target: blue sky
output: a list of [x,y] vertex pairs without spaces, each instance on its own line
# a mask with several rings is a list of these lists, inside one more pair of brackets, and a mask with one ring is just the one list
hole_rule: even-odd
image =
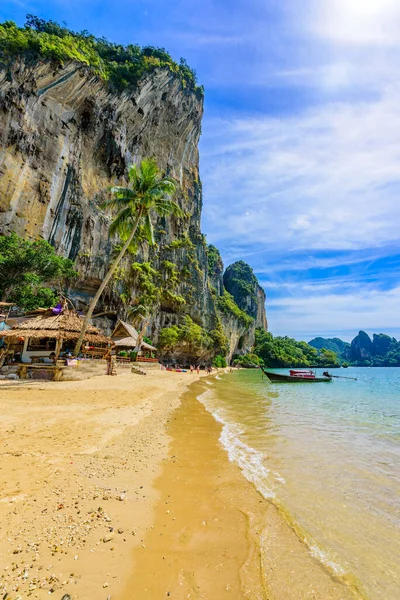
[[209,241],[220,248],[225,264],[243,258],[253,267],[267,294],[267,309],[271,332],[306,339],[319,335],[351,338],[361,329],[386,332],[400,338],[400,244],[399,240],[400,218],[400,5],[397,0],[265,0],[141,1],[115,0],[111,3],[94,0],[1,0],[0,17],[23,24],[27,12],[65,22],[73,29],[86,29],[120,43],[134,42],[166,47],[175,59],[185,57],[206,89],[205,112],[200,150],[204,196],[203,229]]

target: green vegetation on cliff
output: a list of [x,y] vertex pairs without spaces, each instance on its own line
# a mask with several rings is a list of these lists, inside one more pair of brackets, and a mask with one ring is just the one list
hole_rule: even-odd
[[211,274],[215,272],[218,267],[223,271],[223,265],[220,253],[218,249],[214,246],[210,244],[207,248],[208,269]]
[[238,261],[227,267],[223,277],[224,285],[227,291],[231,294],[239,308],[250,316],[255,318],[257,314],[257,290],[258,282],[251,267],[243,261]]
[[348,349],[350,348],[350,344],[344,341],[339,338],[330,338],[316,337],[307,343],[320,351],[323,347],[327,350],[331,350],[337,354],[339,358],[344,359],[348,358]]
[[72,261],[56,255],[52,246],[47,242],[43,240],[32,241],[23,239],[14,233],[9,236],[0,236],[0,300],[13,302],[21,308],[31,310],[40,307],[47,308],[56,304],[59,297],[60,287],[65,283],[66,279],[74,277],[78,274],[74,271]]
[[227,341],[219,323],[213,331],[207,331],[199,325],[194,322],[189,315],[185,315],[181,325],[173,325],[161,329],[159,337],[159,346],[164,350],[185,355],[186,358],[194,361],[206,357],[207,360],[220,354],[225,355],[227,351]]
[[233,362],[234,365],[246,368],[253,368],[265,363],[264,361],[254,353],[247,353],[249,354],[242,355],[235,358]]
[[337,355],[330,350],[323,349],[319,350],[302,341],[298,341],[292,338],[286,337],[276,337],[260,328],[257,328],[255,340],[254,353],[263,360],[266,367],[302,367],[319,366],[323,367],[334,366],[338,366],[338,362]]
[[185,89],[192,91],[200,98],[204,95],[203,87],[197,85],[197,79],[195,71],[188,66],[185,60],[181,58],[178,65],[165,49],[148,46],[141,47],[135,44],[125,46],[113,43],[104,38],[96,38],[87,31],[75,32],[51,20],[47,21],[32,15],[28,15],[25,27],[18,27],[12,20],[0,24],[0,55],[7,59],[12,58],[17,55],[23,55],[34,60],[45,59],[60,63],[72,60],[84,63],[93,69],[95,73],[117,90],[122,90],[130,86],[135,86],[142,77],[160,67],[169,69],[172,73],[176,73]]
[[231,294],[224,289],[223,295],[217,298],[217,306],[219,310],[223,313],[227,315],[233,315],[242,325],[250,327],[255,320],[245,312],[239,308]]

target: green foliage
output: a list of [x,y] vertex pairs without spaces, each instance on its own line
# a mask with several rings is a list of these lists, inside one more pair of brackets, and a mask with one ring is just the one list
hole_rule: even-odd
[[161,329],[159,337],[159,346],[167,350],[174,350],[180,338],[180,328],[176,325],[165,327],[165,328]]
[[229,345],[228,340],[224,332],[221,322],[218,320],[215,328],[208,333],[212,339],[214,352],[226,356],[229,350]]
[[271,367],[287,367],[334,366],[338,365],[337,355],[333,351],[324,349],[320,351],[303,341],[299,342],[292,338],[286,337],[276,337],[260,328],[256,328],[255,339],[254,353],[263,360],[266,366]]
[[169,305],[170,305],[175,308],[178,308],[186,304],[186,301],[184,297],[178,294],[176,294],[168,289],[163,289],[162,291],[161,298],[163,303]]
[[329,338],[317,337],[308,342],[308,344],[321,351],[323,347],[328,350],[331,350],[337,354],[339,358],[345,358],[351,345],[347,342],[345,342],[339,338]]
[[153,345],[153,343],[148,337],[144,336],[143,339],[144,342],[150,345]]
[[209,273],[212,274],[216,272],[218,267],[221,273],[223,269],[223,264],[219,250],[213,245],[208,245],[207,250],[207,256]]
[[258,282],[250,266],[243,261],[238,261],[227,267],[223,279],[225,288],[233,297],[239,308],[251,316],[255,318],[257,307],[257,288]]
[[179,281],[179,269],[175,264],[168,260],[164,260],[161,264],[165,272],[165,282],[169,289],[174,288],[178,285]]
[[226,358],[220,355],[216,355],[212,363],[214,367],[219,368],[225,368],[227,365]]
[[162,175],[155,160],[145,157],[140,164],[129,165],[128,170],[129,187],[115,186],[111,188],[111,197],[101,205],[103,209],[116,210],[117,214],[109,229],[110,235],[118,234],[124,243],[130,238],[132,244],[135,235],[138,242],[145,240],[151,245],[155,244],[153,227],[150,212],[154,211],[160,216],[164,217],[171,214],[180,215],[182,210],[172,198],[176,190],[176,183],[170,178]]
[[261,364],[263,364],[263,360],[259,358],[256,354],[252,353],[247,353],[249,354],[242,355],[235,358],[233,362],[234,365],[239,366],[246,368],[252,368],[257,367]]
[[241,324],[245,326],[250,327],[255,320],[239,308],[231,294],[224,289],[223,295],[217,298],[217,306],[219,310],[225,314],[229,315],[230,314],[235,316]]
[[136,86],[142,77],[158,68],[165,68],[179,77],[183,88],[193,93],[200,99],[204,96],[204,88],[197,85],[197,79],[195,71],[189,67],[183,58],[178,65],[165,49],[148,46],[141,47],[132,43],[126,46],[113,43],[104,38],[97,38],[86,31],[74,32],[53,21],[46,21],[29,14],[24,28],[18,27],[12,20],[0,24],[0,53],[9,59],[17,55],[24,55],[29,59],[46,59],[60,63],[73,60],[86,64],[94,70],[103,80],[108,81],[112,88],[119,91],[132,86]]
[[135,300],[137,304],[149,308],[155,305],[159,302],[161,295],[161,289],[159,285],[160,273],[155,269],[153,267],[150,262],[141,263],[135,262],[131,264],[131,277],[126,278],[125,287],[131,291],[132,285],[139,294],[139,295]]
[[159,346],[167,350],[178,350],[184,352],[189,356],[198,356],[203,354],[213,348],[213,340],[209,333],[193,321],[190,316],[186,314],[181,325],[175,325],[161,329],[159,340]]
[[173,240],[170,244],[165,246],[165,249],[168,250],[183,248],[195,249],[195,246],[192,241],[189,237],[187,233],[185,233],[179,239],[175,240]]
[[46,308],[54,305],[58,300],[58,295],[51,286],[60,287],[66,280],[78,276],[74,270],[72,261],[56,255],[53,247],[47,242],[43,240],[32,241],[23,239],[14,233],[9,236],[0,236],[0,298],[12,302],[24,309],[34,309],[40,307]]

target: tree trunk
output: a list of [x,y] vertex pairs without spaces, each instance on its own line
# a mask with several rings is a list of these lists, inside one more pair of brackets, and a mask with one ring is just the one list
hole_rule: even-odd
[[141,348],[142,341],[147,327],[149,322],[149,318],[144,318],[142,326],[140,331],[138,334],[138,336],[136,344],[134,351],[136,352],[140,352]]
[[106,287],[133,239],[143,213],[143,207],[139,211],[139,212],[131,233],[128,239],[123,246],[117,257],[111,266],[97,292],[91,302],[87,313],[83,322],[82,329],[74,350],[74,355],[77,356],[79,352],[92,315],[100,297]]

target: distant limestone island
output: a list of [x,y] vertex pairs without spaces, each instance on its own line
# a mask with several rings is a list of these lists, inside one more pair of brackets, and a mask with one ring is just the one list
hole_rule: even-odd
[[325,349],[334,352],[337,356],[340,363],[355,366],[377,366],[393,367],[400,366],[400,341],[383,333],[373,334],[372,340],[366,332],[360,331],[350,344],[338,338],[329,338],[317,337],[311,340],[308,344],[319,351]]

